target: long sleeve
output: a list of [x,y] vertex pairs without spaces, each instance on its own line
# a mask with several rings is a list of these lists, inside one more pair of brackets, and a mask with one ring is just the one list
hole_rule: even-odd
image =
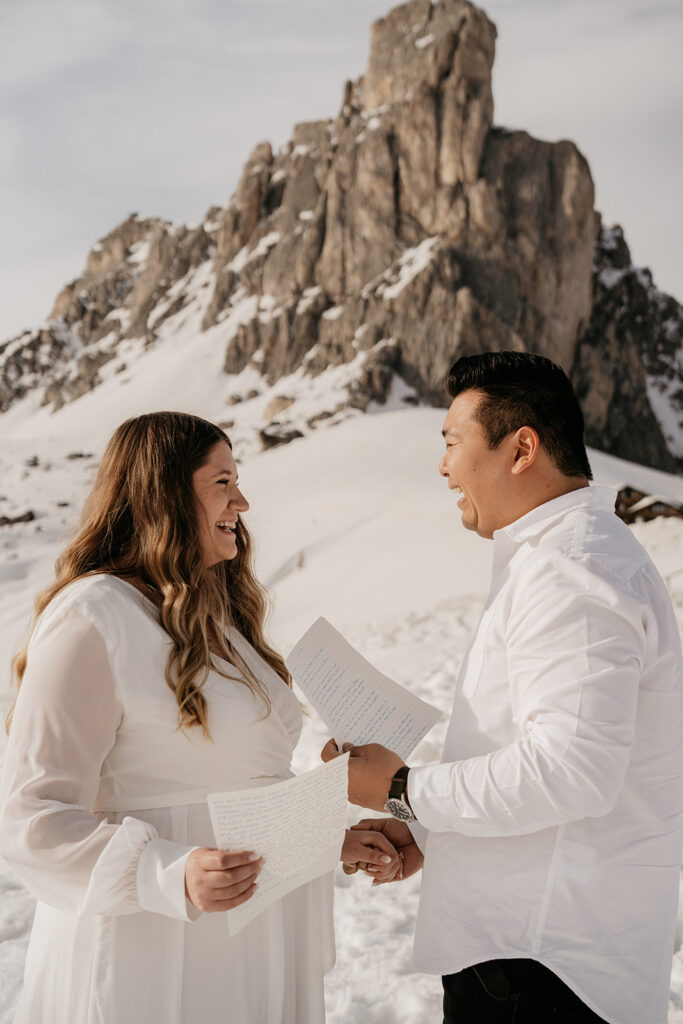
[[433,831],[453,831],[472,836],[522,835],[583,818],[608,814],[618,799],[628,767],[634,733],[639,688],[646,643],[642,605],[622,587],[614,586],[606,573],[594,574],[589,565],[546,563],[539,565],[506,611],[504,649],[492,654],[496,672],[507,672],[512,713],[520,733],[519,739],[487,754],[410,770],[408,797],[420,823]]
[[90,812],[98,790],[101,766],[115,741],[123,710],[118,698],[105,640],[83,612],[71,606],[39,629],[30,646],[27,668],[17,702],[7,749],[0,795],[0,851],[22,882],[41,901],[72,914],[126,914],[146,909],[185,920],[195,916],[184,898],[184,861],[193,848],[161,839],[151,825],[134,817],[126,817],[121,824],[113,824]]

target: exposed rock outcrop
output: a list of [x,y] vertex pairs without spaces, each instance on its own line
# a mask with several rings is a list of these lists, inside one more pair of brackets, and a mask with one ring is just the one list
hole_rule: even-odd
[[630,525],[639,521],[650,521],[656,518],[683,518],[683,506],[676,502],[653,495],[649,495],[635,488],[628,486],[624,486],[618,491],[615,509],[616,514],[625,522]]
[[[442,378],[456,352],[529,345],[570,366],[577,338],[590,317],[593,246],[598,223],[593,208],[593,188],[587,163],[570,142],[552,145],[535,141],[527,135],[492,129],[491,73],[496,31],[483,12],[460,0],[436,4],[419,1],[399,7],[373,26],[366,78],[347,87],[343,108],[337,120],[297,126],[291,144],[275,157],[269,147],[259,146],[248,162],[236,194],[222,218],[215,263],[216,291],[206,323],[214,323],[237,276],[247,291],[273,296],[277,302],[268,318],[260,315],[240,328],[227,357],[227,372],[238,372],[260,351],[260,368],[270,381],[292,371],[309,351],[309,372],[344,361],[383,338],[392,338],[398,349],[398,369],[425,399],[442,401]],[[248,254],[239,257],[249,228]]]
[[[499,348],[530,349],[555,359],[572,374],[585,408],[590,444],[667,469],[681,464],[681,306],[655,290],[647,273],[634,270],[620,232],[601,232],[588,164],[572,142],[547,143],[493,126],[491,76],[497,31],[483,12],[464,0],[411,0],[373,24],[366,76],[345,86],[341,111],[335,119],[296,125],[291,140],[276,154],[267,142],[255,147],[228,206],[210,209],[202,225],[192,229],[132,216],[93,248],[82,277],[64,288],[45,327],[0,346],[0,410],[38,386],[55,407],[98,385],[105,375],[116,371],[123,341],[149,345],[172,334],[188,309],[201,310],[197,328],[206,331],[225,325],[225,374],[234,375],[251,368],[269,388],[292,373],[312,378],[334,366],[348,366],[347,405],[363,409],[372,401],[383,401],[398,374],[423,401],[443,404],[443,377],[456,355]],[[262,428],[264,446],[295,435],[296,402],[271,407],[272,426]]]
[[683,308],[674,299],[655,289],[649,271],[634,267],[620,226],[602,230],[596,246],[593,279],[593,308],[590,322],[577,347],[573,373],[573,381],[585,412],[587,443],[627,459],[675,472],[683,466]]

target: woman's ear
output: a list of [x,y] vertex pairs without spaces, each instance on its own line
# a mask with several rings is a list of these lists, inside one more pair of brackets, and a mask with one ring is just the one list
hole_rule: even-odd
[[532,427],[524,426],[516,431],[514,439],[514,460],[512,470],[513,474],[521,474],[532,466],[536,460],[540,449],[540,442],[538,434]]

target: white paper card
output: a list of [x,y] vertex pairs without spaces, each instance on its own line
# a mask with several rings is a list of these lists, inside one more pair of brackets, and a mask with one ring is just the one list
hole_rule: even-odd
[[344,741],[359,745],[372,742],[381,743],[405,760],[441,716],[441,712],[377,670],[351,646],[322,616],[311,627],[298,642],[286,660],[287,665],[298,685],[332,733],[340,750]]
[[266,859],[257,880],[259,888],[247,902],[226,912],[230,935],[235,935],[268,906],[301,885],[333,870],[339,861],[346,828],[348,765],[348,754],[303,774],[280,782],[239,791],[209,794],[207,798],[217,847],[223,850],[252,850]]

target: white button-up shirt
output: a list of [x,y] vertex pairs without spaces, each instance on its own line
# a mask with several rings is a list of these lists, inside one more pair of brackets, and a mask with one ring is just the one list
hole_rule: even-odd
[[412,768],[407,793],[419,823],[428,830],[414,960],[418,970],[445,975],[489,959],[531,957],[543,963],[568,984],[589,1007],[612,1024],[665,1024],[674,939],[683,830],[683,669],[678,628],[666,588],[645,551],[614,513],[614,491],[587,486],[550,501],[494,534],[493,585],[459,677],[441,764]]

